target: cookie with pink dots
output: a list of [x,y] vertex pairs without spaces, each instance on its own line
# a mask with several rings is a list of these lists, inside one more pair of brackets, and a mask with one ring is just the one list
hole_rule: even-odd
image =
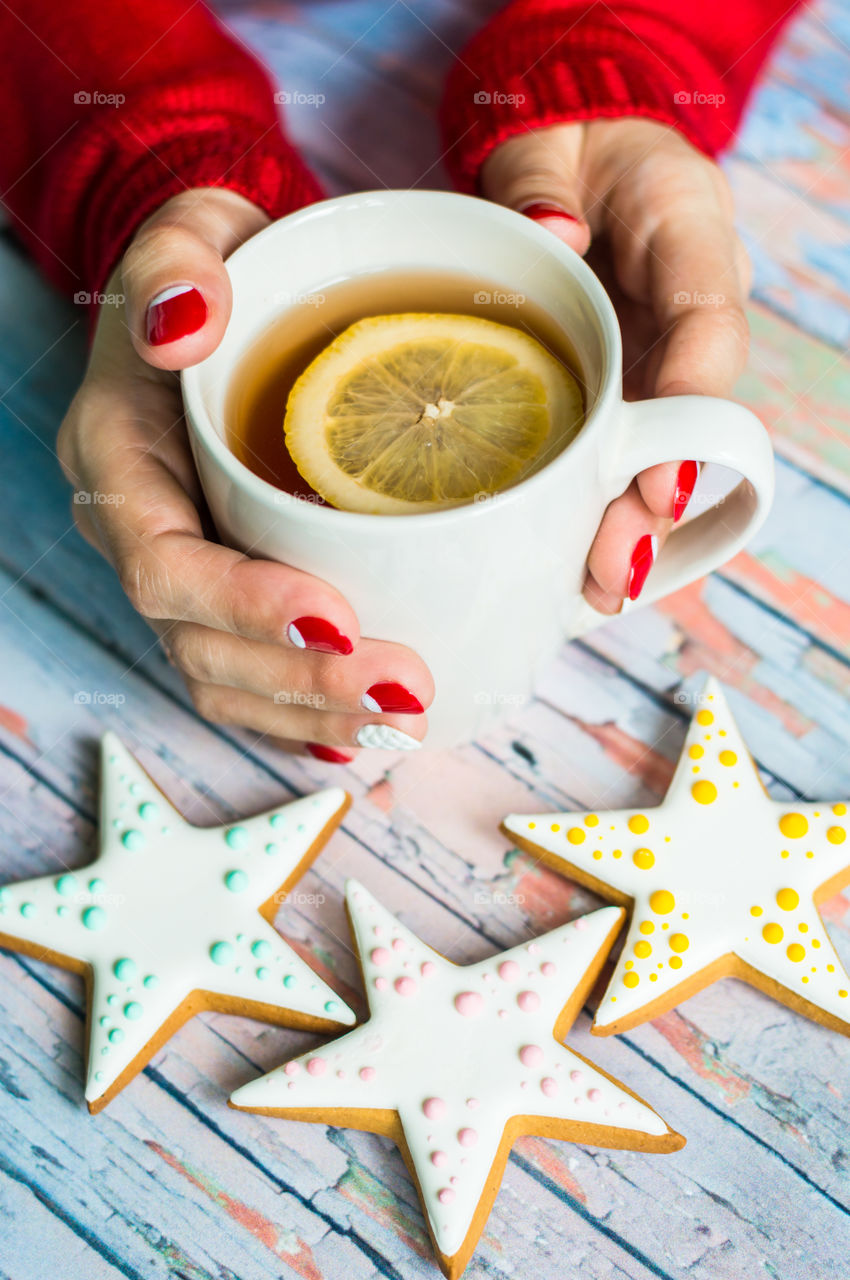
[[718,682],[710,677],[701,693],[671,785],[661,806],[653,809],[509,815],[502,829],[523,849],[617,903],[631,907],[630,929],[622,952],[591,1029],[599,1035],[621,1032],[659,1015],[722,976],[738,976],[802,1014],[842,1032],[850,1034],[850,982],[819,915],[816,905],[850,883],[847,803],[785,803],[772,800],[764,788]]
[[677,1151],[685,1142],[644,1102],[597,1067],[562,1044],[620,928],[624,912],[610,906],[483,962],[457,967],[426,945],[355,882],[348,882],[346,901],[369,1003],[370,1020],[338,1040],[290,1062],[235,1091],[230,1102],[235,1108],[289,1119],[346,1126],[388,1135],[396,1141],[416,1182],[439,1263],[447,1277],[459,1277],[475,1247],[496,1194],[513,1141],[524,1132],[601,1146],[653,1152]]
[[97,1112],[115,1096],[186,1019],[202,1009],[215,1009],[309,1030],[332,1031],[355,1022],[354,1014],[283,939],[271,924],[286,891],[310,865],[351,803],[345,791],[332,787],[271,811],[224,827],[200,828],[188,824],[112,732],[103,737],[99,857],[88,866],[0,887],[0,946],[73,970],[86,977],[88,1038],[85,1096],[90,1112]]

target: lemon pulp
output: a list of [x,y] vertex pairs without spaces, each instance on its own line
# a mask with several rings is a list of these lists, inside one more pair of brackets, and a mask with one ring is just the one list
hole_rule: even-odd
[[513,486],[553,457],[579,431],[583,410],[581,392],[573,375],[534,338],[524,332],[487,319],[458,315],[405,314],[367,318],[352,324],[321,352],[296,381],[288,400],[284,426],[286,445],[301,475],[324,499],[340,509],[379,514],[406,514],[457,506]]

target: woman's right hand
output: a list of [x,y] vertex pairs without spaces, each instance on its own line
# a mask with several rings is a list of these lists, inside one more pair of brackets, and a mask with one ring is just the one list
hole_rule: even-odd
[[57,448],[63,471],[75,488],[74,516],[81,533],[110,560],[131,603],[159,634],[165,650],[183,676],[197,711],[211,722],[242,726],[271,737],[290,750],[304,746],[321,760],[349,760],[358,746],[416,747],[426,734],[425,708],[433,698],[433,680],[423,660],[402,645],[360,637],[358,621],[347,601],[326,582],[283,564],[254,559],[205,538],[202,523],[203,501],[184,426],[177,370],[200,361],[216,349],[231,313],[231,290],[223,259],[270,221],[261,209],[234,192],[212,188],[191,190],[170,199],[142,225],[106,288],[86,375],[61,426]]

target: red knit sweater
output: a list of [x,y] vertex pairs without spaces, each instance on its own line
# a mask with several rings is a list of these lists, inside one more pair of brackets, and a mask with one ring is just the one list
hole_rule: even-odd
[[[268,76],[200,3],[188,8],[183,0],[6,0],[0,7],[0,41],[6,67],[0,81],[0,195],[16,230],[44,271],[69,294],[97,294],[141,221],[170,196],[188,187],[218,185],[237,190],[276,218],[321,196],[320,188],[284,136]],[[784,0],[555,0],[513,0],[464,50],[450,75],[442,113],[449,171],[460,189],[474,190],[480,165],[495,144],[532,126],[601,116],[642,115],[676,124],[700,148],[713,155],[731,139],[759,64],[795,3]]]

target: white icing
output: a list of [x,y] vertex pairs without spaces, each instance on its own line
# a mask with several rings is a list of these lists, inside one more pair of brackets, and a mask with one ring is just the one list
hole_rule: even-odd
[[421,742],[413,737],[394,727],[386,724],[369,724],[361,726],[356,735],[356,741],[360,747],[393,750],[414,750],[421,747]]
[[[619,914],[611,906],[502,954],[468,967],[454,966],[412,934],[360,886],[349,881],[347,899],[370,1008],[370,1020],[343,1037],[238,1089],[231,1100],[240,1109],[271,1108],[285,1116],[289,1108],[321,1108],[333,1123],[333,1108],[397,1110],[414,1164],[422,1198],[439,1250],[450,1257],[462,1247],[490,1174],[507,1120],[518,1114],[613,1126],[660,1138],[670,1132],[658,1115],[557,1042],[552,1028],[576,984],[605,943]],[[479,1010],[468,1015],[459,1012],[455,1002],[462,993]],[[423,1113],[423,1105],[429,1097],[445,1104],[431,1119]],[[523,1012],[517,1000],[521,993],[532,993],[531,1008]],[[396,984],[415,983],[413,995],[400,994]],[[529,1066],[519,1055],[524,1046],[534,1046]],[[311,1074],[310,1062],[323,1063],[322,1074]],[[552,1093],[540,1088],[543,1080],[556,1082]],[[451,1204],[440,1201],[440,1192],[452,1192]],[[433,1152],[443,1152],[446,1161],[432,1163]]]
[[[287,879],[347,799],[343,789],[331,788],[264,814],[223,827],[203,829],[190,826],[159,791],[113,733],[103,737],[99,857],[88,867],[4,886],[0,891],[0,942],[13,948],[16,940],[35,943],[91,966],[92,979],[86,1100],[97,1102],[192,991],[204,990],[350,1026],[356,1019],[346,1005],[294,952],[257,911]],[[209,950],[220,941],[233,951],[229,964],[215,964]],[[92,931],[83,924],[84,913],[94,907],[103,912],[102,927]],[[113,968],[122,959],[130,961],[119,979]],[[235,829],[240,833],[229,846],[225,834]],[[263,1018],[262,1010],[245,1010]]]
[[[598,824],[588,826],[586,811],[508,816],[504,829],[562,860],[565,875],[574,867],[635,900],[625,947],[596,1016],[594,1028],[608,1033],[644,1021],[648,1002],[666,998],[666,1008],[676,1003],[680,983],[700,984],[700,971],[730,952],[790,992],[850,1025],[850,981],[835,952],[813,902],[813,893],[850,864],[847,807],[841,804],[777,802],[767,797],[718,682],[710,677],[700,700],[664,804],[649,810],[598,811]],[[807,827],[805,836],[784,835],[779,822],[788,814],[800,814]],[[672,894],[676,905],[665,914],[652,909],[651,896],[661,889]],[[717,791],[710,803],[699,803],[691,789],[704,782]],[[650,867],[635,865],[634,853],[648,848],[654,860]],[[650,825],[643,834],[629,830],[629,819],[645,817]],[[782,929],[781,941],[769,942],[761,931],[770,924]],[[687,948],[678,952],[670,944],[676,934],[688,940]],[[788,911],[776,899],[793,904],[794,896],[780,892],[792,888],[800,903]],[[570,843],[569,831],[583,832],[581,843]],[[626,986],[627,973],[637,974],[637,985]],[[644,921],[655,926],[650,934],[640,932]],[[699,723],[705,712],[712,716],[711,724]]]

